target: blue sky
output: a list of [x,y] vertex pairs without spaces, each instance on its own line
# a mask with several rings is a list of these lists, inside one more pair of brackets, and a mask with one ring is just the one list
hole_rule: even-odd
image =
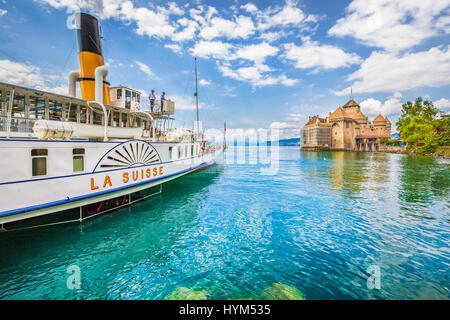
[[309,115],[324,115],[347,102],[353,87],[353,97],[362,107],[362,111],[372,119],[379,113],[389,116],[393,124],[397,120],[402,103],[420,96],[430,99],[445,112],[450,111],[450,0],[384,0],[322,1],[318,0],[258,1],[175,1],[65,0],[0,0],[0,81],[62,93],[67,93],[67,76],[70,71],[79,69],[75,31],[69,28],[71,14],[79,10],[99,16],[102,28],[104,57],[110,69],[108,80],[114,85],[129,85],[147,92],[154,88],[158,94],[164,90],[176,103],[177,125],[191,126],[195,117],[194,90],[194,55],[199,59],[200,98],[201,104],[200,116],[205,127],[221,127],[225,119],[232,133],[236,129],[280,128],[284,137],[299,136],[299,128],[306,122]]

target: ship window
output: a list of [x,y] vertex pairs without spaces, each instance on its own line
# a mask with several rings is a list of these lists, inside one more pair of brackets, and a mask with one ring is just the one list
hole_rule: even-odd
[[195,155],[194,154],[194,145],[191,145],[191,156]]
[[53,100],[49,100],[49,119],[51,120],[55,120],[60,121],[62,118],[62,103],[61,101]]
[[84,159],[85,149],[73,149],[73,171],[76,172],[80,172],[84,171]]
[[169,147],[168,151],[169,149],[169,160],[172,160],[172,151],[173,147]]
[[131,92],[127,90],[125,90],[125,107],[129,109],[130,109],[131,103]]
[[80,123],[86,123],[87,119],[87,111],[86,106],[80,106]]
[[181,147],[179,147],[178,150],[178,158],[181,158],[182,155],[181,154],[182,150],[181,152]]
[[46,167],[48,151],[47,149],[33,149],[31,150],[32,162],[32,176],[42,176],[47,174],[47,165]]
[[72,122],[77,122],[77,105],[69,104],[69,121]]
[[122,97],[122,89],[117,89],[117,98],[119,101]]
[[118,127],[120,126],[119,122],[120,124],[120,113],[116,112],[113,112],[112,120],[112,124],[114,127]]
[[103,125],[103,118],[102,114],[101,114],[98,112],[93,112],[93,120],[94,124],[99,125]]
[[16,95],[18,94],[14,95],[14,99],[12,113],[12,117],[20,117],[24,118],[25,116],[25,97],[21,95]]
[[29,117],[35,119],[45,119],[45,99],[37,97],[30,97],[30,106]]

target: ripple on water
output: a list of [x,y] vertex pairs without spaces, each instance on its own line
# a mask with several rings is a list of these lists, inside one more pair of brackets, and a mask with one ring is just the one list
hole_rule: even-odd
[[[213,299],[287,298],[304,296],[308,299],[450,299],[448,268],[450,264],[449,235],[449,198],[450,176],[448,164],[427,158],[389,154],[348,153],[340,152],[302,153],[295,147],[280,147],[280,161],[276,175],[265,175],[264,164],[228,164],[181,178],[164,185],[162,195],[80,225],[72,225],[0,235],[0,299],[160,299],[189,297]],[[66,289],[67,267],[74,264],[81,268],[82,285],[78,291]],[[368,269],[371,265],[379,266],[381,273],[381,290],[367,289]],[[236,149],[245,154],[245,148],[229,149],[228,158]]]

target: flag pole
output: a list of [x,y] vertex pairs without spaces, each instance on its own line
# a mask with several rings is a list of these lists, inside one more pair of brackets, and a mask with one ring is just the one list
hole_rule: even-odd
[[197,59],[195,56],[195,78],[196,94],[196,106],[197,124],[197,141],[199,137],[199,119],[198,102],[198,94],[197,77]]

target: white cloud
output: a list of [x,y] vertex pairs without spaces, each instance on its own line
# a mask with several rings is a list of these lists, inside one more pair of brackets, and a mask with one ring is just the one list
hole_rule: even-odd
[[245,5],[243,5],[239,8],[243,9],[248,12],[252,13],[256,13],[258,10],[256,6],[252,3],[248,3]]
[[265,74],[268,71],[272,70],[265,65],[261,64],[248,67],[241,67],[236,69],[232,69],[229,63],[218,64],[218,68],[224,76],[229,77],[236,80],[249,82],[252,86],[257,87],[265,86],[269,85],[282,84],[286,86],[291,86],[299,82],[299,79],[291,79],[285,76],[284,74],[279,76],[273,76]]
[[285,53],[284,51],[284,57],[289,60],[293,61],[296,68],[303,69],[313,68],[332,69],[347,67],[353,64],[359,64],[362,60],[357,54],[351,53],[347,53],[340,48],[328,45],[322,45],[317,42],[307,40],[300,46],[298,46],[293,43],[284,44]]
[[199,84],[203,86],[207,86],[211,85],[211,81],[203,79],[202,78],[199,82]]
[[265,40],[269,42],[273,42],[277,40],[283,36],[283,33],[281,32],[263,32],[259,37],[259,39]]
[[[231,61],[236,65],[228,71],[224,69],[230,76],[249,82],[254,86],[281,84],[289,86],[297,83],[298,79],[291,79],[283,75],[275,75],[267,74],[275,70],[265,63],[266,58],[276,56],[279,52],[279,48],[268,43],[294,33],[304,32],[304,26],[317,20],[314,16],[308,15],[298,8],[296,2],[289,0],[283,5],[260,10],[252,2],[240,6],[229,7],[233,13],[231,17],[211,6],[206,6],[196,2],[179,5],[174,2],[169,2],[163,5],[138,6],[139,2],[128,0],[33,0],[60,9],[66,8],[70,11],[81,10],[92,13],[103,19],[111,18],[123,21],[127,25],[135,26],[135,32],[140,35],[167,41],[163,46],[177,53],[184,53],[183,49],[195,56],[207,59],[216,59],[222,62]],[[150,68],[142,63],[138,64],[139,68],[151,78],[157,79]],[[238,43],[227,40],[249,40]],[[252,65],[247,65],[241,60],[250,61]],[[255,39],[264,39],[259,43],[255,43]],[[200,39],[194,42],[189,42],[195,39]],[[180,42],[187,43],[182,46]]]
[[7,12],[7,10],[1,9],[0,10],[0,17],[5,15]]
[[182,8],[178,7],[176,3],[174,2],[169,2],[167,8],[162,7],[158,7],[159,11],[166,14],[167,15],[182,15],[184,14],[184,10]]
[[450,100],[443,98],[438,100],[433,103],[435,107],[442,111],[450,109]]
[[442,28],[448,30],[448,22],[436,19],[444,10],[450,6],[450,0],[435,0],[431,1],[415,0],[353,0],[346,9],[347,15],[337,21],[336,25],[329,30],[330,35],[343,37],[350,36],[355,38],[370,46],[380,47],[390,51],[395,51],[405,49],[419,44],[425,39],[437,35]]
[[307,120],[307,116],[305,114],[297,113],[291,113],[288,117],[289,121],[296,122],[301,122],[305,121],[306,118]]
[[48,81],[42,76],[39,68],[38,67],[5,59],[6,60],[0,60],[0,82],[8,83],[26,87],[31,87],[40,90],[54,93],[68,95],[68,89],[66,85],[59,84],[55,85],[54,80],[58,79],[58,76],[47,76]]
[[447,34],[449,34],[450,32],[450,11],[449,14],[444,16],[441,16],[436,22],[436,26],[437,28],[442,30]]
[[136,63],[141,71],[147,75],[150,79],[159,80],[160,80],[160,78],[156,76],[150,68],[150,67],[143,63],[139,61],[136,61]]
[[203,58],[210,58],[210,57],[218,59],[228,59],[232,58],[230,55],[230,50],[233,45],[219,41],[200,41],[195,44],[195,46],[189,50],[192,54],[192,55]]
[[[193,96],[188,96],[168,95],[168,98],[175,102],[175,108],[181,110],[196,110],[196,102]],[[199,104],[199,109],[212,109],[213,107],[214,106],[208,105],[200,101]]]
[[124,20],[134,21],[137,26],[136,33],[139,35],[146,35],[150,37],[154,36],[160,38],[169,37],[173,35],[175,31],[175,27],[171,24],[170,25],[169,17],[165,11],[161,12],[154,11],[147,8],[143,7],[136,8],[131,1],[127,1],[122,4],[121,8],[120,15]]
[[349,81],[355,81],[351,86],[343,90],[335,93],[338,95],[347,95],[350,91],[350,87],[352,87],[354,93],[390,92],[407,90],[422,87],[441,87],[450,84],[450,46],[445,47],[434,47],[427,51],[423,51],[415,53],[407,53],[400,55],[394,53],[378,52],[373,52],[361,65],[360,69],[350,75],[347,79]]
[[273,56],[278,53],[279,49],[267,43],[263,42],[259,44],[250,45],[239,48],[236,52],[236,57],[256,62],[257,63],[261,63],[269,56]]
[[170,49],[174,52],[177,53],[181,53],[182,49],[182,47],[180,45],[176,44],[167,44],[165,45],[164,46],[164,47]]
[[221,37],[225,37],[229,39],[234,39],[239,38],[246,39],[255,32],[255,27],[253,22],[251,18],[246,16],[240,15],[232,20],[228,20],[220,17],[216,17],[212,18],[207,26],[202,27],[200,33],[200,37],[207,40],[211,40],[215,38]]
[[173,41],[184,41],[193,39],[198,28],[198,24],[196,21],[190,20],[186,18],[183,18],[178,20],[178,24],[183,27],[184,27],[184,29],[178,32],[174,33],[171,37]]
[[39,68],[31,65],[19,63],[13,61],[7,60],[0,60],[0,81],[24,86],[40,87],[44,85],[44,82],[40,72]]
[[386,116],[401,113],[402,103],[400,99],[402,98],[402,94],[398,92],[391,97],[386,100],[387,101],[382,102],[373,98],[370,98],[363,101],[360,104],[362,112],[368,115],[372,116],[376,116],[379,114]]
[[295,2],[291,0],[287,0],[285,6],[280,9],[269,9],[264,13],[259,15],[259,22],[257,26],[259,30],[266,30],[275,26],[298,25],[306,20],[306,16],[301,9],[297,8]]
[[293,128],[297,128],[297,126],[295,124],[286,122],[272,122],[269,127],[271,129],[282,129]]
[[297,123],[291,122],[272,122],[269,127],[272,132],[276,132],[277,136],[278,134],[278,139],[283,139],[296,138],[300,136],[300,129],[301,125]]

